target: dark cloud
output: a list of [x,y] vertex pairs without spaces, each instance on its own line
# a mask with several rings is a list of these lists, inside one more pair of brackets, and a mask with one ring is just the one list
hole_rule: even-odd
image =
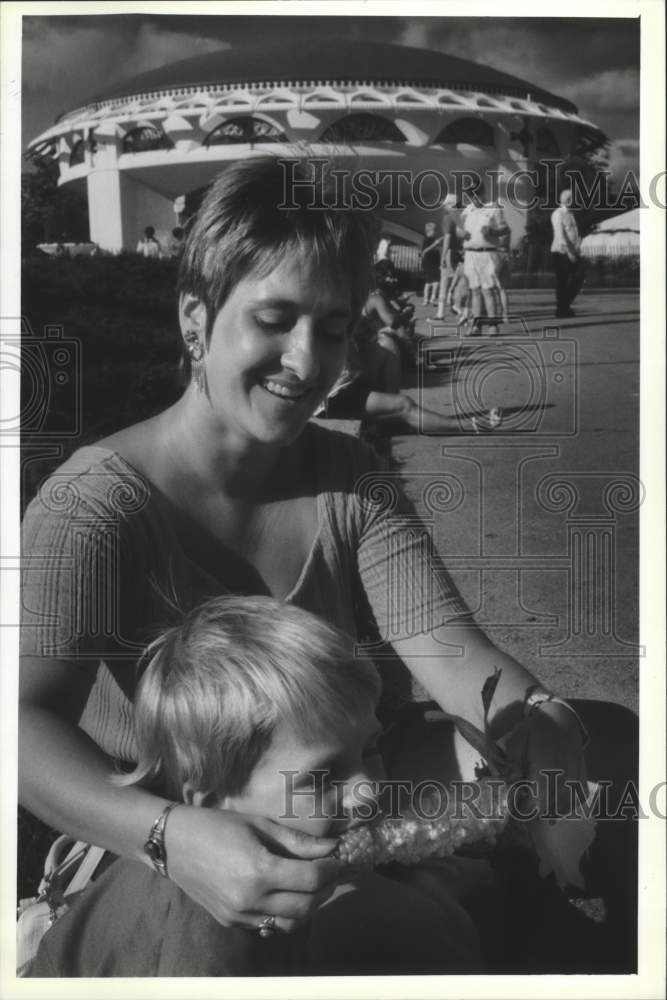
[[577,18],[321,17],[311,14],[298,17],[165,15],[147,14],[26,16],[23,21],[23,128],[26,141],[48,128],[59,113],[76,105],[113,83],[169,62],[221,48],[281,39],[306,41],[314,37],[368,39],[434,49],[493,66],[570,99],[616,143],[638,139],[639,97],[639,19]]

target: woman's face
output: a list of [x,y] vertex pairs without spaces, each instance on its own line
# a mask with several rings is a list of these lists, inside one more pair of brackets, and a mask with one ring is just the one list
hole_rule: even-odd
[[233,429],[248,440],[285,445],[296,438],[337,379],[345,362],[352,315],[350,290],[346,287],[335,287],[331,277],[292,258],[286,258],[267,277],[248,276],[237,284],[215,318],[205,359],[208,396],[215,416],[226,429]]

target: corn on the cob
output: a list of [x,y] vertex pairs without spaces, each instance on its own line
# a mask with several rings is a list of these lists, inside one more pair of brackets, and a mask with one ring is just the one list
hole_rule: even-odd
[[[384,818],[348,831],[339,841],[334,855],[344,863],[359,868],[371,868],[392,862],[409,865],[431,858],[448,856],[463,845],[486,840],[492,844],[507,820],[507,796],[505,790],[496,783],[492,785],[483,780],[479,782],[480,794],[474,801],[474,808],[465,802],[449,802],[441,815],[436,813],[439,803],[432,802],[435,818],[429,819],[417,816],[414,812],[400,819]],[[429,813],[431,803],[421,802],[422,812]]]

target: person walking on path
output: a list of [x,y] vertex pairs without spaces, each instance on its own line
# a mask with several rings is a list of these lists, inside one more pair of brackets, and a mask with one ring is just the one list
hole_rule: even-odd
[[501,316],[504,324],[509,323],[509,304],[507,290],[510,284],[511,278],[510,250],[511,238],[511,231],[508,229],[506,233],[498,239],[499,263],[498,270],[496,274],[496,293],[498,296]]
[[553,238],[551,249],[552,259],[556,282],[556,318],[565,318],[574,316],[571,306],[583,283],[583,270],[580,249],[580,238],[575,217],[571,209],[572,201],[572,192],[568,188],[561,192],[558,206],[551,215]]
[[456,210],[456,199],[454,195],[448,195],[443,202],[442,235],[440,274],[440,280],[436,320],[443,320],[445,312],[445,306],[448,296],[448,292],[454,277],[459,259],[458,216]]
[[430,222],[425,225],[425,235],[422,242],[421,259],[424,280],[423,293],[423,305],[436,304],[438,299],[438,293],[440,281],[440,256],[439,247],[442,238],[436,237],[436,227],[434,223]]

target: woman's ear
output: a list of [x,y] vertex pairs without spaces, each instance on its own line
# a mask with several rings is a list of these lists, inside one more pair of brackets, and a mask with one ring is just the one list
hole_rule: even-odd
[[206,330],[207,312],[206,307],[201,299],[189,293],[182,293],[179,300],[179,318],[181,330],[183,336],[196,334],[203,345]]
[[187,805],[198,807],[212,808],[219,804],[219,796],[213,792],[196,790],[190,781],[184,783],[182,791],[183,802]]

